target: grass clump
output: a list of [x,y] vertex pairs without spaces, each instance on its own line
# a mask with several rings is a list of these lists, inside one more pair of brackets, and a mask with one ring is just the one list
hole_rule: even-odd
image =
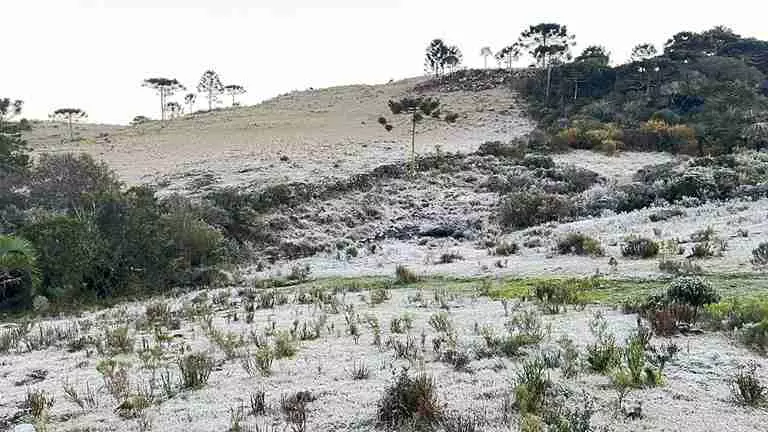
[[434,380],[426,374],[420,374],[411,378],[404,369],[387,388],[378,403],[376,421],[380,427],[399,428],[407,424],[428,427],[435,425],[440,421],[442,414],[442,407],[437,396],[436,386]]
[[413,325],[413,317],[407,313],[397,317],[393,318],[390,323],[390,332],[397,334],[403,334],[408,332],[412,329]]
[[608,331],[608,323],[604,316],[598,311],[590,323],[590,329],[597,341],[593,344],[587,345],[587,355],[585,359],[591,370],[600,373],[604,373],[619,365],[621,361],[622,352],[616,343],[614,335]]
[[604,250],[598,240],[581,233],[570,233],[557,241],[556,250],[557,254],[565,255],[572,254],[572,255],[600,257],[604,255]]
[[546,313],[556,314],[567,309],[567,305],[583,305],[585,301],[582,293],[586,290],[585,284],[580,280],[566,280],[562,281],[556,280],[544,280],[534,286],[532,292],[533,295],[538,301]]
[[180,358],[177,363],[181,374],[181,384],[183,389],[197,389],[206,385],[214,366],[214,361],[211,356],[205,353],[191,353]]
[[756,267],[763,268],[768,267],[768,242],[764,242],[759,244],[757,248],[753,249],[751,263]]
[[735,375],[729,381],[732,396],[736,402],[740,404],[754,407],[764,405],[768,396],[768,388],[762,384],[757,376],[757,363],[752,362],[748,366],[740,368]]
[[273,350],[274,358],[278,360],[284,358],[289,358],[294,356],[298,350],[298,348],[289,331],[280,331],[275,335],[274,342],[274,348]]
[[628,239],[622,247],[622,256],[632,258],[637,258],[646,259],[655,257],[659,252],[659,246],[657,242],[647,238],[639,237]]
[[34,420],[38,422],[45,421],[48,412],[53,408],[55,401],[54,396],[43,390],[35,390],[27,389],[26,397],[24,402],[24,406]]

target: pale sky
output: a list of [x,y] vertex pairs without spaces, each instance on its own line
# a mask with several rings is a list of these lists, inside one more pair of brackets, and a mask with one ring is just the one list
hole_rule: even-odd
[[[88,112],[90,122],[126,123],[137,114],[159,117],[159,102],[154,92],[140,86],[144,78],[159,76],[176,78],[192,90],[204,70],[216,69],[225,84],[242,84],[249,92],[240,98],[243,104],[253,104],[286,91],[356,83],[378,83],[423,74],[423,53],[430,40],[439,37],[462,48],[465,66],[482,67],[481,47],[488,45],[495,51],[515,40],[524,27],[541,22],[565,23],[577,39],[576,53],[590,44],[602,44],[610,50],[614,62],[624,62],[635,43],[652,42],[661,50],[665,40],[680,30],[700,31],[722,23],[743,35],[768,40],[768,3],[760,0],[731,0],[727,2],[702,0],[648,0],[629,2],[602,0],[499,1],[483,0],[139,0],[0,0],[0,27],[3,33],[0,68],[0,96],[23,99],[27,118],[45,118],[57,107],[79,107]],[[183,93],[175,98],[182,103]]]

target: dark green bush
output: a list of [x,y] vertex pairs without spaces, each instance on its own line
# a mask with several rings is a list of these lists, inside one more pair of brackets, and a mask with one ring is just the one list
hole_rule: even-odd
[[763,267],[768,266],[768,242],[763,242],[756,248],[752,252],[752,261],[751,259],[752,264],[758,267]]
[[705,305],[716,303],[720,301],[720,296],[708,282],[701,278],[696,276],[685,276],[677,279],[672,282],[667,290],[666,295],[667,299],[672,302],[678,304],[687,305],[693,308],[693,316],[691,321],[695,322],[696,314],[698,309]]

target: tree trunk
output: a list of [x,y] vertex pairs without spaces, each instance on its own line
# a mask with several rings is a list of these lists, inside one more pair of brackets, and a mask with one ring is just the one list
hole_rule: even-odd
[[70,138],[70,142],[74,141],[73,137],[72,120],[72,116],[71,113],[68,117],[68,122]]
[[485,55],[484,56],[484,69],[487,69],[488,68],[487,63],[487,57],[489,56]]
[[551,82],[551,74],[552,72],[551,67],[547,66],[547,80],[545,96],[545,103],[548,103],[549,99]]
[[209,101],[209,112],[210,110],[211,112],[212,108],[213,89],[209,88],[208,103]]
[[165,100],[166,96],[165,89],[161,87],[160,89],[161,109],[161,123],[165,122]]
[[412,113],[412,130],[411,153],[411,164],[410,162],[411,168],[411,173],[415,172],[415,139],[416,117],[416,113]]

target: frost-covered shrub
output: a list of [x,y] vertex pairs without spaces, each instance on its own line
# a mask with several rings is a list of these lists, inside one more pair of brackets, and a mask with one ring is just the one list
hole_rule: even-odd
[[520,229],[551,221],[562,220],[572,215],[573,209],[573,204],[570,199],[562,195],[546,193],[540,190],[531,190],[511,193],[506,195],[500,203],[499,214],[499,222],[503,227]]
[[604,251],[598,240],[581,233],[570,233],[557,241],[556,250],[559,254],[564,255],[568,254],[581,255],[602,256],[604,255]]
[[629,239],[622,247],[622,254],[624,257],[641,258],[651,258],[656,256],[659,251],[659,245],[654,241],[647,238],[638,237]]

